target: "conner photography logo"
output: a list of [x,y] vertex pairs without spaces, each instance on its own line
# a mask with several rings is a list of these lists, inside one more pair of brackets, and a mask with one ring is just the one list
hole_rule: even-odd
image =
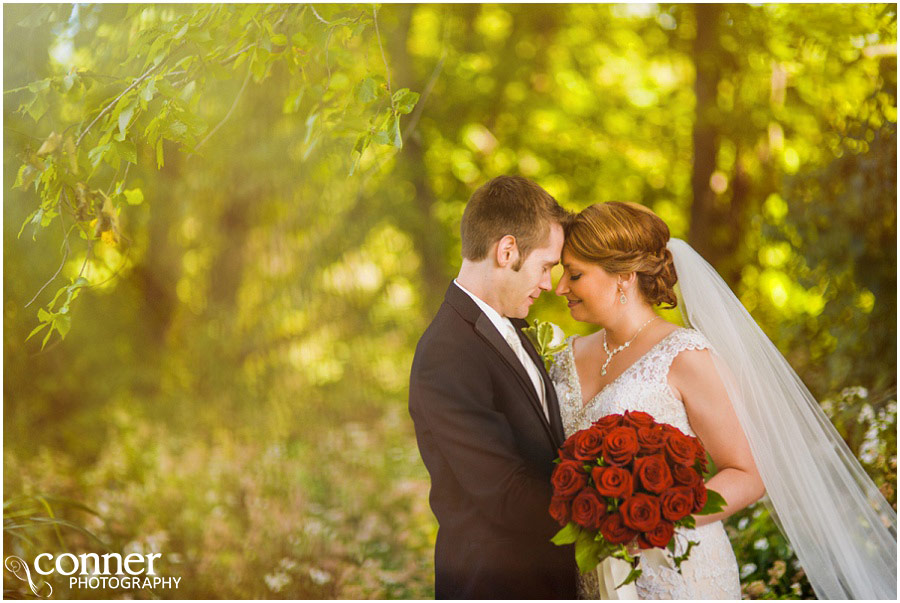
[[49,598],[53,592],[53,586],[49,580],[40,576],[51,576],[55,574],[67,578],[69,589],[109,589],[120,590],[157,589],[177,589],[182,577],[170,577],[158,576],[154,564],[162,555],[161,553],[144,554],[132,553],[123,556],[117,553],[99,555],[95,553],[84,553],[77,556],[71,553],[63,553],[55,556],[49,553],[43,553],[36,556],[31,565],[19,556],[7,556],[3,566],[19,580],[25,581],[36,597]]

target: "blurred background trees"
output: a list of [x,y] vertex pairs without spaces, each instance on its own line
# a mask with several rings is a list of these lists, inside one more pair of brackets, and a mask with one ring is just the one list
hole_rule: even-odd
[[[157,592],[162,597],[429,597],[435,523],[427,504],[428,485],[406,410],[406,381],[414,347],[459,266],[459,217],[472,190],[496,174],[517,173],[536,180],[572,211],[605,200],[635,200],[652,208],[714,264],[813,391],[892,504],[896,497],[896,6],[884,5],[8,5],[4,6],[4,527],[4,548],[30,558],[30,550],[97,551],[95,536],[113,550],[164,552],[163,574],[185,577],[178,592]],[[790,550],[760,504],[729,520],[748,597],[812,596]],[[545,294],[531,315],[583,333],[559,300]],[[22,594],[24,584],[4,573],[4,588]],[[59,583],[55,595],[96,596],[96,591],[68,591]]]

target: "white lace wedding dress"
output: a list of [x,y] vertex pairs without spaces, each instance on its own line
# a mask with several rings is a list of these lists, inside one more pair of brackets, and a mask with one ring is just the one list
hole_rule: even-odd
[[[556,355],[556,361],[550,371],[559,399],[561,416],[566,436],[586,427],[603,416],[628,410],[648,412],[659,422],[668,423],[694,437],[684,406],[673,394],[667,380],[669,368],[676,355],[683,350],[712,348],[705,336],[694,329],[679,328],[664,338],[582,407],[582,394],[572,351],[573,336],[567,339],[568,346]],[[683,563],[681,575],[675,569],[646,567],[636,583],[639,599],[741,599],[741,594],[738,568],[734,552],[721,521],[692,529],[678,528],[676,532],[676,554],[682,554],[688,539],[699,542],[691,551],[689,560]],[[579,593],[582,598],[598,599],[600,591],[596,571],[579,577]]]

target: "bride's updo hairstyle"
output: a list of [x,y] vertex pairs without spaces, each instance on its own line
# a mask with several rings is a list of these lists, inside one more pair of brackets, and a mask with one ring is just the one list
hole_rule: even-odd
[[598,265],[611,274],[621,274],[636,273],[638,286],[645,300],[652,305],[667,304],[671,309],[678,305],[674,287],[677,280],[673,257],[666,245],[671,235],[665,222],[649,209],[636,203],[613,201],[591,205],[578,214],[565,228],[565,249],[582,260]]

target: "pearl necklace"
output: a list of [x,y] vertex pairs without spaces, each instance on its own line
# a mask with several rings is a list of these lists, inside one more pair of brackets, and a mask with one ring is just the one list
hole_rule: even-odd
[[641,331],[651,322],[660,317],[654,316],[640,327],[631,339],[615,349],[611,351],[610,350],[607,344],[606,332],[604,332],[603,343],[603,348],[607,355],[607,358],[601,369],[601,375],[607,375],[607,367],[615,355],[629,347],[631,343],[635,340]]

